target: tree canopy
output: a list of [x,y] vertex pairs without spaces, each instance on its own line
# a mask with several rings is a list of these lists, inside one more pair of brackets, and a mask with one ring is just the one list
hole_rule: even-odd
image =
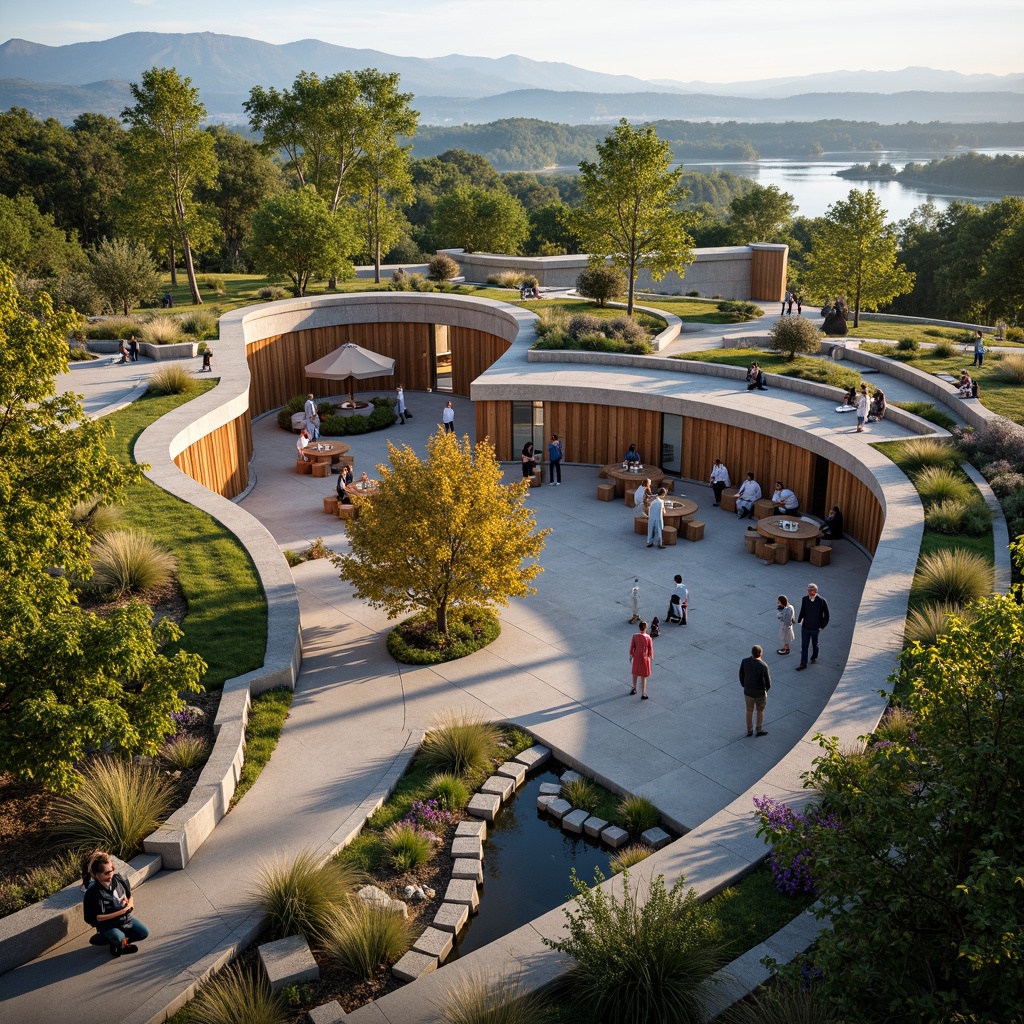
[[435,205],[432,233],[440,248],[462,247],[468,252],[485,252],[519,254],[529,233],[529,222],[522,203],[503,189],[486,189],[471,185],[460,185],[441,197]]
[[[388,445],[391,466],[379,466],[380,488],[374,497],[360,502],[360,515],[349,523],[350,554],[333,557],[342,578],[351,581],[359,598],[395,617],[408,611],[425,610],[435,615],[438,633],[447,634],[447,612],[455,605],[494,608],[507,605],[510,597],[534,593],[530,583],[542,570],[537,560],[549,530],[537,530],[534,515],[524,504],[527,481],[502,484],[502,470],[486,440],[473,447],[467,438],[460,442],[454,433],[438,432],[427,441],[427,459],[421,459],[412,448]],[[396,521],[403,524],[401,531],[394,528]]]
[[738,244],[778,241],[782,233],[788,226],[796,211],[796,205],[792,195],[783,191],[776,185],[763,186],[756,184],[749,191],[732,199],[729,206],[733,234]]

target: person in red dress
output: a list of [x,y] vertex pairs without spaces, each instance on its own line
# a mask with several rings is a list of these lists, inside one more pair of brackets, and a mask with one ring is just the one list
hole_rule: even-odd
[[641,680],[641,699],[649,699],[646,691],[648,678],[651,673],[651,664],[653,656],[653,641],[647,633],[647,621],[641,620],[639,624],[639,632],[633,635],[629,650],[629,656],[631,661],[632,681],[632,687],[631,694],[637,694],[637,680]]

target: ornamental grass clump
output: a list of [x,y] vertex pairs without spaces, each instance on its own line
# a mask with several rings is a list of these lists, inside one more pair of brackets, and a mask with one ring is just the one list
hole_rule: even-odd
[[844,1024],[846,1018],[832,1006],[816,987],[792,986],[777,979],[773,986],[762,989],[731,1008],[720,1018],[721,1024]]
[[561,793],[562,797],[570,803],[573,808],[582,809],[591,812],[596,809],[600,801],[599,793],[591,781],[584,778],[578,778],[562,784]]
[[142,340],[157,345],[176,343],[182,341],[182,324],[177,318],[165,316],[151,318],[141,329]]
[[95,495],[90,498],[76,503],[68,515],[73,524],[84,529],[89,536],[95,538],[119,526],[124,518],[124,509],[120,506],[104,504],[101,496]]
[[573,872],[571,878],[575,893],[575,908],[566,909],[568,938],[558,941],[543,938],[544,944],[573,959],[564,984],[565,996],[585,1018],[608,1024],[637,1024],[643,1022],[666,1024],[696,1024],[703,1021],[702,985],[723,959],[723,949],[714,936],[714,927],[708,912],[692,888],[685,890],[682,876],[667,891],[663,874],[651,879],[645,899],[639,898],[639,885],[631,885],[628,871],[621,876],[622,899],[603,888],[604,877],[598,871],[593,890]]
[[1015,354],[1003,354],[995,365],[994,374],[999,381],[1013,385],[1024,385],[1024,355],[1013,353]]
[[657,807],[648,799],[642,796],[631,796],[626,798],[618,805],[617,812],[625,827],[631,834],[639,834],[658,825],[660,817]]
[[956,446],[947,441],[927,438],[903,441],[893,447],[893,459],[904,472],[912,476],[921,470],[930,467],[950,469],[959,463],[959,452]]
[[94,572],[88,584],[110,598],[118,599],[128,595],[139,595],[164,587],[173,580],[178,563],[173,555],[144,532],[135,530],[113,530],[105,533],[94,542],[90,551],[90,561]]
[[617,852],[610,858],[609,864],[613,874],[620,874],[649,857],[653,851],[651,847],[644,844],[636,843],[625,847]]
[[541,994],[527,991],[520,978],[505,976],[490,979],[478,974],[456,979],[449,988],[442,1003],[437,1004],[439,1024],[540,1024],[549,1019],[549,1011]]
[[468,786],[457,776],[448,772],[434,774],[427,783],[427,788],[440,808],[449,811],[456,811],[467,804],[470,796]]
[[369,980],[382,966],[396,962],[410,947],[414,937],[413,922],[392,911],[357,900],[349,906],[332,914],[321,941],[323,950],[329,960],[360,979]]
[[975,492],[973,488],[962,476],[948,468],[936,466],[924,467],[914,475],[914,481],[922,501],[927,508],[939,503],[951,500],[959,500],[966,503]]
[[940,550],[924,556],[920,560],[913,587],[926,600],[947,604],[962,605],[992,592],[993,572],[991,565],[980,555],[958,548],[950,550]]
[[403,821],[391,825],[383,833],[384,844],[392,867],[399,872],[408,872],[430,860],[433,854],[436,838],[433,834],[418,826]]
[[162,761],[171,769],[180,771],[191,769],[205,762],[209,755],[210,744],[204,737],[183,733],[166,740],[160,749],[159,754]]
[[948,630],[951,614],[961,614],[961,610],[955,606],[943,603],[934,603],[911,611],[907,616],[905,628],[905,639],[911,642],[918,642],[925,646],[933,646],[940,635]]
[[238,965],[230,965],[203,986],[187,1010],[189,1024],[286,1024],[292,1018],[283,1001],[272,993],[269,983],[262,974],[255,976]]
[[426,735],[420,749],[420,757],[427,767],[439,772],[449,772],[459,776],[472,776],[481,774],[489,769],[492,761],[499,752],[500,731],[495,725],[476,718],[464,711],[446,711],[439,716],[434,727]]
[[158,369],[151,375],[148,385],[148,392],[152,394],[163,395],[191,394],[198,389],[199,383],[188,368],[180,364],[171,363]]

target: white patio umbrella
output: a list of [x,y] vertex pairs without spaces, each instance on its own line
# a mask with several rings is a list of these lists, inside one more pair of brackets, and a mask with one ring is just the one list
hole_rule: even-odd
[[393,375],[395,360],[364,348],[354,343],[347,343],[335,351],[305,367],[306,376],[311,378],[333,380],[349,379],[350,402],[354,405],[354,388],[353,379],[362,379]]

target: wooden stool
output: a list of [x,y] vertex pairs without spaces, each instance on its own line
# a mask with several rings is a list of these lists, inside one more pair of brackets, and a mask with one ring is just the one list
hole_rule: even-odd
[[783,565],[787,564],[790,559],[790,549],[787,543],[783,542],[776,542],[774,546],[774,560],[775,564]]
[[306,474],[312,474],[312,463],[299,457],[296,461],[296,472],[301,475]]
[[751,518],[756,519],[765,518],[775,514],[775,506],[771,499],[762,498],[754,503],[754,507],[751,513]]
[[690,520],[685,522],[686,537],[687,541],[696,542],[704,539],[704,531],[705,525],[702,521]]
[[615,494],[615,488],[613,484],[607,483],[599,483],[597,486],[597,500],[605,502],[610,502],[614,500]]
[[336,515],[339,502],[337,495],[328,495],[323,498],[323,509],[324,513],[329,514]]
[[664,526],[662,532],[662,541],[665,546],[675,546],[677,543],[677,538],[678,532],[676,527],[670,526]]
[[312,465],[312,477],[324,478],[331,475],[331,466],[329,461],[320,461]]
[[810,549],[810,563],[815,566],[826,566],[830,565],[832,551],[831,547],[819,544]]
[[356,514],[356,509],[354,505],[350,504],[344,504],[339,502],[337,505],[337,514],[339,519],[346,520],[355,518]]
[[641,535],[646,536],[648,531],[648,518],[638,516],[634,518],[634,533]]
[[748,553],[755,553],[757,543],[763,538],[754,530],[749,530],[744,536],[745,551]]
[[759,536],[755,549],[755,553],[756,557],[763,560],[768,563],[774,563],[774,552],[775,544],[771,541]]
[[[635,508],[635,490],[626,488],[624,496],[625,503],[628,508]],[[599,488],[608,486],[607,484],[601,484]],[[612,485],[613,497],[614,495],[614,486]]]
[[[529,486],[533,488],[541,486],[543,482],[542,470],[538,468],[529,478]],[[614,486],[612,486],[612,497],[614,497]],[[601,499],[604,500],[612,500],[610,499]]]
[[736,512],[736,502],[738,491],[734,490],[727,490],[723,492],[720,504],[721,510],[735,514]]

